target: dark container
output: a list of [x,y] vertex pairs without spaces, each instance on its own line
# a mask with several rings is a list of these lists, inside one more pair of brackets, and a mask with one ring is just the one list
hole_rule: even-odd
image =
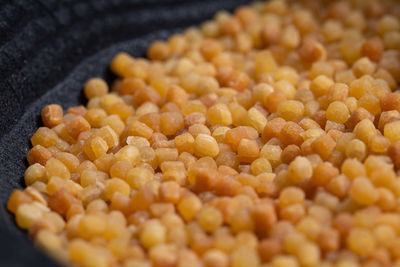
[[45,255],[35,249],[26,232],[21,230],[16,226],[13,215],[6,210],[6,201],[14,188],[23,188],[23,173],[27,166],[26,155],[30,147],[29,139],[37,128],[41,126],[40,111],[45,104],[58,103],[64,108],[85,103],[82,93],[82,86],[87,79],[95,76],[104,77],[109,83],[114,77],[107,68],[112,57],[119,51],[125,51],[136,57],[144,57],[146,49],[152,41],[166,38],[172,34],[211,18],[219,10],[231,10],[250,1],[246,0],[90,0],[83,1],[51,0],[2,0],[0,4],[0,266],[58,266]]

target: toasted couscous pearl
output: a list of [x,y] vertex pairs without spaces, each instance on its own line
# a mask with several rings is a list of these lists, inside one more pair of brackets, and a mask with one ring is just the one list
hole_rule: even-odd
[[334,1],[330,3],[306,0],[295,4],[284,0],[272,0],[240,7],[233,14],[223,11],[197,28],[193,27],[164,41],[155,41],[147,51],[148,59],[134,58],[122,51],[112,59],[110,68],[119,78],[110,86],[100,78],[89,79],[84,86],[84,93],[89,101],[86,106],[71,107],[64,112],[59,104],[46,105],[41,112],[43,124],[30,138],[32,147],[27,154],[28,167],[24,173],[25,189],[13,191],[7,203],[7,209],[14,214],[18,227],[28,230],[35,244],[62,262],[79,266],[198,266],[215,267],[270,266],[276,267],[319,266],[400,266],[400,215],[398,206],[400,194],[400,94],[396,91],[400,78],[399,48],[400,36],[399,5],[394,1]]

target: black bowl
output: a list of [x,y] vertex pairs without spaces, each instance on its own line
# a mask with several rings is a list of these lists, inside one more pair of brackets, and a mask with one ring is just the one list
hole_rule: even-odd
[[88,78],[96,76],[103,77],[109,82],[114,78],[107,68],[112,57],[119,51],[125,51],[136,57],[143,57],[148,46],[152,41],[165,38],[173,33],[211,18],[219,10],[231,10],[250,1],[246,0],[99,0],[74,1],[60,0],[2,0],[0,5],[0,163],[0,266],[55,266],[55,263],[34,248],[26,233],[16,226],[13,215],[5,209],[6,201],[14,188],[23,188],[23,173],[27,166],[26,155],[30,147],[29,139],[37,128],[41,126],[40,113],[42,107],[50,103],[57,103],[66,108],[76,105],[85,104],[81,87]]

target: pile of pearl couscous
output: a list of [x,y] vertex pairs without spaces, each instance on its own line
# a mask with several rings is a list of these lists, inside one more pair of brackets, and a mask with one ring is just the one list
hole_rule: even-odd
[[400,94],[398,86],[400,81],[400,3],[396,1],[353,0],[347,1],[295,1],[274,0],[237,8],[234,13],[220,12],[197,28],[191,28],[164,41],[155,41],[147,51],[148,58],[134,58],[122,51],[113,58],[110,68],[119,77],[110,85],[100,78],[92,78],[83,86],[88,105],[72,107],[64,112],[59,104],[48,105],[41,110],[43,124],[31,138],[32,148],[27,155],[29,166],[25,173],[26,189],[12,192],[7,204],[8,210],[14,213],[18,227],[27,230],[34,242],[60,262],[82,266],[167,267],[226,267],[294,267],[298,266],[345,267],[400,266]]

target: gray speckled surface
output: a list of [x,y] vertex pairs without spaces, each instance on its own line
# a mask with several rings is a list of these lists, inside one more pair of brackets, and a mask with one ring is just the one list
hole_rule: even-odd
[[40,125],[40,109],[48,103],[60,103],[64,108],[85,103],[82,94],[82,85],[89,77],[100,76],[110,81],[113,76],[108,70],[108,63],[115,53],[122,50],[136,56],[143,56],[147,47],[153,40],[165,38],[172,33],[210,18],[217,11],[223,9],[231,9],[249,1],[243,0],[196,1],[174,0],[157,1],[153,0],[91,0],[87,1],[47,0],[3,0],[0,4],[0,157],[0,266],[49,266],[56,265],[35,249],[28,240],[26,232],[20,230],[16,227],[13,217],[5,208],[5,204],[13,189],[23,187],[23,174],[27,165],[25,157],[30,147],[29,138]]

